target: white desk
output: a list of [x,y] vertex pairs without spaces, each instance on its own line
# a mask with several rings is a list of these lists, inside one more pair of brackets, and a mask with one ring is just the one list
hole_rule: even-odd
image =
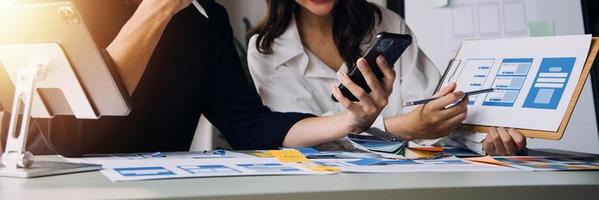
[[[273,176],[251,177],[209,178],[162,180],[137,182],[112,182],[98,172],[92,172],[31,179],[0,178],[0,199],[129,199],[139,198],[148,199],[263,199],[341,199],[345,200],[402,199],[499,199],[503,200],[520,199],[557,199],[561,200],[572,199],[599,199],[599,171],[597,172],[498,172],[454,173],[396,173],[374,174],[344,174],[320,176]],[[40,157],[46,160],[55,160],[50,157]]]

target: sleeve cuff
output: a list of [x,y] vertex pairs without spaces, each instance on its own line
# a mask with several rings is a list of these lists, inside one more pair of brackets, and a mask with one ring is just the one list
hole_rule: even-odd
[[[282,134],[266,135],[262,139],[266,141],[265,145],[258,149],[276,149],[282,147],[284,147],[283,142],[288,133],[294,125],[300,121],[311,117],[315,117],[315,115],[302,113],[281,113],[279,117],[280,122],[276,122],[281,125],[277,129],[276,126],[270,127]],[[275,120],[271,121],[275,123]]]

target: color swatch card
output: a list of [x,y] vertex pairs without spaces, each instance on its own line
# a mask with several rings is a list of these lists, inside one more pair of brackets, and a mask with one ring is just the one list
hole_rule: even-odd
[[379,153],[397,155],[403,155],[404,150],[406,146],[405,142],[398,140],[387,140],[373,136],[364,135],[348,134],[347,138],[354,146],[356,148],[366,151],[375,153]]

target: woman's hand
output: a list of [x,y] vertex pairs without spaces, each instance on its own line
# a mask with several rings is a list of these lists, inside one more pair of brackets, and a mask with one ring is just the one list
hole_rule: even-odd
[[[408,141],[416,139],[433,139],[445,136],[455,129],[458,128],[467,117],[467,108],[468,102],[463,92],[459,91],[455,92],[456,84],[454,83],[440,90],[434,97],[439,97],[440,98],[420,106],[408,114],[388,119],[385,119],[385,126],[388,131],[397,135],[403,139]],[[451,105],[459,101],[456,105],[451,106]]]
[[290,147],[299,147],[314,146],[339,139],[346,136],[349,133],[358,133],[370,127],[379,115],[388,102],[388,98],[392,91],[393,82],[396,76],[394,72],[383,56],[377,58],[378,66],[384,76],[380,82],[369,67],[365,59],[358,59],[357,66],[371,89],[371,93],[366,93],[366,91],[352,81],[347,74],[342,73],[338,73],[339,80],[354,96],[358,98],[359,102],[353,102],[343,95],[337,86],[333,86],[332,90],[334,96],[349,112],[331,116],[312,117],[301,120],[292,126],[283,140],[283,146]]
[[345,114],[347,125],[349,127],[349,131],[355,133],[360,132],[370,127],[375,120],[388,103],[388,98],[391,94],[394,80],[396,75],[395,72],[387,62],[383,56],[378,56],[377,61],[378,67],[384,76],[382,82],[379,81],[368,65],[364,58],[359,59],[357,63],[358,68],[364,77],[368,85],[371,89],[371,93],[367,93],[361,87],[353,82],[347,74],[343,73],[338,73],[338,77],[341,82],[360,102],[353,102],[343,95],[339,88],[335,86],[332,87],[333,94],[339,102],[342,105],[349,111]]
[[512,128],[507,129],[502,127],[492,127],[489,133],[483,142],[483,148],[488,155],[495,156],[513,156],[518,154],[516,153],[526,147],[526,138],[518,131]]

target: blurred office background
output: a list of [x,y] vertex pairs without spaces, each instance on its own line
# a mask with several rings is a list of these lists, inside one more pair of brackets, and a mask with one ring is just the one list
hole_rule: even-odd
[[[445,70],[448,60],[452,58],[463,39],[488,38],[529,37],[594,33],[597,37],[599,18],[595,11],[599,10],[599,2],[591,0],[372,0],[370,1],[389,8],[404,17],[418,39],[423,50],[433,61],[441,71]],[[569,125],[562,140],[554,141],[535,139],[529,139],[529,148],[547,148],[594,153],[599,153],[599,136],[597,128],[597,113],[595,109],[598,101],[599,85],[593,81],[598,80],[596,67],[592,76],[587,82]],[[247,40],[247,29],[258,22],[265,13],[265,0],[216,0],[227,7],[242,58]],[[207,149],[227,146],[220,136],[208,125],[201,125],[192,146],[192,150]]]

